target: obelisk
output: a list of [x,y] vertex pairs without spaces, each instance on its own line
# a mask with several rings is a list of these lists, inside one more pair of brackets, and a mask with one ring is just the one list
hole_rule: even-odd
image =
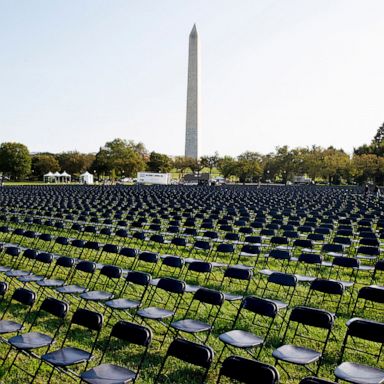
[[199,129],[199,90],[199,77],[200,73],[199,62],[199,46],[197,29],[195,23],[189,35],[189,46],[188,69],[187,101],[186,126],[185,156],[196,159],[199,157],[199,145],[198,141]]

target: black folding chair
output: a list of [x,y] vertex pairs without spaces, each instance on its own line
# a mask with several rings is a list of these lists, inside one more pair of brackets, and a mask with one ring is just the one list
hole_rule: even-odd
[[[113,327],[101,357],[98,365],[84,372],[80,376],[82,381],[91,384],[109,384],[112,382],[116,384],[134,383],[137,379],[152,339],[152,334],[151,330],[145,327],[124,321],[120,321],[113,326]],[[119,345],[112,345],[112,339],[117,339],[125,344],[132,344],[144,347],[145,349],[141,356],[136,370],[132,370],[126,367],[118,366],[114,364],[104,362],[106,353],[109,351],[113,354],[118,350]]]
[[[19,354],[22,353],[30,358],[35,358],[39,359],[40,357],[35,351],[45,347],[45,353],[47,353],[51,346],[55,341],[64,323],[64,319],[68,312],[70,306],[66,303],[50,297],[44,300],[41,305],[27,333],[19,334],[8,339],[8,343],[10,346],[9,350],[4,359],[4,363],[13,349],[16,350],[15,356],[7,370],[7,374],[14,366],[35,379],[37,372],[31,373],[24,366],[14,364]],[[38,332],[37,329],[43,325],[49,329],[53,327],[54,331],[49,334]],[[35,327],[37,328],[35,332]]]
[[[170,327],[175,331],[177,336],[181,333],[185,333],[193,335],[199,340],[206,343],[213,328],[216,320],[220,312],[220,310],[224,302],[224,294],[219,291],[217,291],[205,288],[199,288],[196,292],[185,314],[183,319],[171,323]],[[207,333],[204,341],[200,340],[198,335],[202,333]]]
[[[356,384],[380,384],[384,383],[383,355],[384,345],[384,323],[381,323],[369,320],[354,318],[347,322],[347,331],[343,343],[339,363],[334,372],[336,379],[336,383],[340,380],[346,382]],[[344,361],[344,355],[349,350],[351,351],[350,356],[356,357],[356,355],[363,356],[364,362],[371,361],[372,365],[357,363],[348,361]]]
[[[220,335],[219,340],[224,344],[218,360],[219,363],[226,348],[232,349],[241,349],[247,352],[253,358],[258,358],[261,352],[263,346],[268,338],[278,312],[278,306],[272,301],[253,296],[249,296],[244,298],[232,325],[232,329]],[[259,350],[256,357],[253,352],[257,347]]]
[[[168,349],[165,357],[163,361],[158,374],[155,380],[155,383],[158,383],[159,381],[166,362],[169,357],[172,357],[190,364],[203,368],[204,370],[203,376],[199,382],[204,383],[213,360],[214,352],[212,348],[208,346],[195,343],[187,340],[181,339],[175,339],[170,345]],[[172,382],[177,382],[177,373],[171,381]]]
[[[43,362],[53,367],[47,382],[51,382],[55,370],[65,374],[75,379],[79,377],[78,373],[71,368],[70,367],[81,364],[85,364],[85,370],[92,357],[103,323],[103,317],[101,314],[84,309],[77,309],[73,316],[69,327],[65,335],[60,349],[47,353],[41,356],[41,362],[37,370],[39,370]],[[88,351],[77,347],[71,347],[66,345],[67,341],[72,333],[76,331],[78,340],[82,336],[90,346]],[[93,331],[94,336],[91,335]]]
[[217,383],[220,383],[222,377],[226,377],[237,382],[248,384],[275,384],[279,383],[279,374],[275,367],[255,360],[248,359],[238,356],[231,356],[226,358],[222,364],[218,378]]
[[[273,351],[272,355],[275,359],[275,363],[281,367],[286,374],[291,377],[284,367],[281,362],[302,366],[313,374],[317,376],[320,368],[322,359],[334,324],[334,316],[329,312],[322,310],[300,306],[294,308],[291,313],[289,319],[282,341],[282,345]],[[292,343],[300,339],[300,345],[292,344],[286,344],[288,337],[288,331],[290,331],[290,338]],[[307,366],[315,363],[317,366],[316,370],[312,370]],[[310,330],[311,327],[320,330],[316,332]],[[325,336],[320,332],[321,328],[325,332]]]

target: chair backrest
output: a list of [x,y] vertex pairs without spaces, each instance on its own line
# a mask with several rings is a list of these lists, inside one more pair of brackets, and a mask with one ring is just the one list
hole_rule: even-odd
[[310,289],[311,290],[333,295],[343,295],[344,291],[344,286],[341,282],[337,281],[318,278],[311,282]]
[[273,272],[268,278],[268,283],[272,283],[284,286],[291,287],[296,287],[297,285],[297,277],[294,275],[285,273],[277,272]]
[[77,264],[75,268],[80,271],[87,273],[94,273],[96,269],[96,263],[84,260],[82,260]]
[[184,281],[179,280],[172,278],[160,278],[160,279],[156,287],[156,288],[164,290],[171,293],[182,294],[184,293],[186,285]]
[[212,305],[217,306],[221,306],[224,302],[224,295],[222,292],[211,289],[205,288],[199,288],[195,293],[193,299],[199,301],[203,303]]
[[223,376],[236,381],[247,384],[252,384],[256,382],[264,384],[277,384],[279,381],[279,374],[275,367],[255,360],[253,360],[238,356],[230,356],[223,361],[219,375],[218,383],[220,382],[220,378]]
[[374,302],[379,303],[384,303],[384,287],[380,286],[375,286],[371,285],[373,286],[366,286],[361,288],[358,293],[358,297],[359,299],[363,299]]
[[296,322],[304,325],[313,327],[326,329],[330,330],[333,326],[334,322],[334,317],[330,312],[323,310],[301,306],[298,306],[293,309],[290,315],[289,321]]
[[138,271],[128,271],[126,278],[126,281],[131,283],[139,285],[146,286],[148,285],[151,279],[151,275],[147,273]]
[[150,329],[146,327],[140,325],[125,321],[121,320],[116,323],[113,327],[111,332],[111,336],[130,343],[146,347],[151,343],[152,337],[152,333]]
[[23,288],[17,288],[14,292],[11,299],[27,306],[33,306],[34,303],[36,299],[36,295],[33,291]]
[[79,308],[81,309],[77,309],[72,318],[71,323],[74,324],[81,326],[90,330],[93,330],[98,332],[101,330],[103,323],[103,316],[99,313],[95,312],[85,309]]
[[188,271],[191,271],[201,273],[210,273],[212,270],[212,264],[208,262],[200,261],[194,261],[190,263],[188,267]]
[[278,310],[277,305],[273,301],[261,298],[254,296],[248,296],[243,299],[241,306],[242,309],[245,309],[256,314],[273,318],[277,316]]
[[226,269],[224,273],[224,277],[227,278],[241,280],[247,280],[247,281],[251,279],[253,275],[253,273],[252,269],[235,267],[231,266]]
[[170,345],[168,349],[166,357],[171,356],[183,361],[206,369],[210,367],[212,363],[214,355],[213,349],[209,346],[195,343],[187,340],[176,338]]
[[353,318],[347,322],[347,327],[348,327],[346,336],[350,336],[377,343],[384,344],[384,323],[380,323],[375,321],[365,319],[357,318]]
[[45,299],[41,305],[40,310],[44,311],[56,317],[63,319],[67,314],[69,310],[69,306],[66,302],[55,299],[55,298],[50,297]]

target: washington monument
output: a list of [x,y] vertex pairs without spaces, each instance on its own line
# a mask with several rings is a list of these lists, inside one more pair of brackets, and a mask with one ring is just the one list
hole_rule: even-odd
[[196,159],[199,157],[199,144],[198,140],[199,132],[199,104],[200,98],[199,91],[200,93],[199,80],[200,73],[199,62],[199,48],[198,35],[196,25],[194,25],[189,36],[189,47],[188,70],[187,100],[186,125],[185,156]]

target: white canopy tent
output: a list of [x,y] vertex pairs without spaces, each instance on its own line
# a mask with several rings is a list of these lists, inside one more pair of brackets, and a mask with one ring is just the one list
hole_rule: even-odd
[[80,175],[80,183],[83,184],[88,184],[86,185],[94,184],[94,176],[90,173],[87,170],[86,172]]
[[49,172],[43,176],[43,181],[48,183],[55,182],[53,183],[64,182],[70,182],[71,180],[71,175],[70,175],[66,172],[60,173],[56,171],[55,173]]

